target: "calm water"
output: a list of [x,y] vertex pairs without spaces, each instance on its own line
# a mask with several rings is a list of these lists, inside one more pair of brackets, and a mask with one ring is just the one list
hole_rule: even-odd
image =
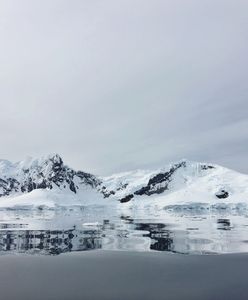
[[203,214],[195,213],[188,214],[168,212],[164,210],[148,209],[134,209],[122,210],[114,208],[94,207],[89,208],[73,207],[73,208],[53,210],[12,210],[0,211],[0,254],[13,253],[56,255],[67,252],[78,251],[86,251],[99,249],[106,250],[149,251],[161,251],[188,254],[198,254],[221,253],[248,252],[248,216],[228,212]]
[[85,251],[83,252],[72,252],[66,255],[51,256],[47,255],[8,255],[0,256],[0,281],[1,299],[8,300],[54,300],[58,299],[69,300],[142,300],[160,299],[173,300],[247,300],[248,289],[247,280],[248,273],[247,268],[248,254],[214,255],[171,255],[167,252],[142,252],[120,251]]

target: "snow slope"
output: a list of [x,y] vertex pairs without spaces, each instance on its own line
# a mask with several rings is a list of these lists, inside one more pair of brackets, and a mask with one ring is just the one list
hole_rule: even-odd
[[214,209],[247,209],[248,203],[248,176],[217,165],[187,161],[183,160],[153,171],[149,170],[139,170],[117,174],[106,177],[99,177],[80,171],[76,171],[63,164],[62,158],[56,154],[38,159],[30,159],[13,164],[5,160],[0,160],[0,208],[28,208],[55,208],[59,206],[118,205],[122,209],[135,207],[150,206],[171,210]]
[[[216,168],[204,175],[198,176],[187,177],[187,181],[180,187],[174,188],[161,195],[154,196],[148,201],[152,200],[154,205],[161,206],[171,210],[189,210],[196,209],[201,210],[208,209],[206,210],[227,209],[238,209],[240,210],[248,208],[248,176],[216,165]],[[224,198],[219,198],[215,195],[222,190],[228,191],[228,197]],[[142,201],[145,202],[148,197]]]

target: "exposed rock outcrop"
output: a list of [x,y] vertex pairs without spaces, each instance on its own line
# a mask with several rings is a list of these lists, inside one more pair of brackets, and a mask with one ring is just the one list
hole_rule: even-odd
[[8,162],[1,162],[9,165],[4,166],[5,174],[0,174],[0,196],[7,196],[13,193],[21,192],[25,193],[30,192],[35,189],[52,189],[56,186],[60,188],[69,188],[75,194],[80,185],[85,185],[94,188],[98,186],[101,182],[94,175],[80,171],[75,171],[64,164],[62,158],[58,154],[54,154],[42,159],[32,160],[24,163],[22,162],[12,165]]
[[223,189],[219,191],[215,194],[217,198],[222,199],[224,199],[228,197],[229,195],[229,193],[225,190]]
[[29,159],[14,164],[8,161],[0,160],[0,197],[30,192],[39,189],[58,189],[76,194],[83,199],[83,197],[90,197],[94,194],[96,197],[104,198],[108,201],[113,198],[121,203],[124,203],[135,200],[141,196],[151,196],[183,189],[200,178],[208,178],[207,175],[215,174],[211,180],[207,181],[208,188],[217,198],[222,199],[229,197],[229,188],[224,187],[216,193],[217,188],[212,189],[211,185],[222,186],[218,182],[222,182],[222,178],[218,179],[218,171],[216,176],[216,171],[221,170],[221,167],[207,164],[191,162],[184,160],[160,169],[156,171],[144,170],[139,170],[117,174],[107,177],[100,178],[88,173],[81,171],[76,171],[64,164],[63,160],[57,153],[49,156],[37,159]]
[[147,195],[149,196],[153,194],[160,194],[164,192],[164,191],[168,189],[168,186],[171,180],[173,175],[176,171],[178,169],[182,167],[186,167],[186,163],[183,160],[183,162],[176,164],[170,168],[169,172],[159,173],[150,179],[147,185],[138,190],[134,192],[135,195],[139,195],[139,196],[143,195]]

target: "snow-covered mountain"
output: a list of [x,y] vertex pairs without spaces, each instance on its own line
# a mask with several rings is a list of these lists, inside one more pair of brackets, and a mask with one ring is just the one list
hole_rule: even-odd
[[99,180],[93,175],[80,171],[75,171],[64,164],[62,158],[57,154],[49,155],[49,156],[36,159],[29,158],[24,161],[12,164],[11,162],[4,160],[0,160],[0,197],[5,196],[12,195],[16,193],[27,193],[37,189],[52,189],[55,187],[62,189],[69,190],[75,194],[80,187],[81,186],[89,186],[94,188],[99,184]]
[[[57,153],[49,156],[37,159],[27,159],[18,163],[14,163],[4,160],[0,160],[0,206],[5,207],[9,205],[25,204],[30,203],[34,205],[50,205],[49,199],[56,199],[55,203],[63,205],[93,203],[107,204],[111,202],[122,203],[147,203],[166,206],[166,207],[185,206],[191,207],[192,203],[203,204],[219,205],[223,207],[224,203],[233,204],[248,203],[248,175],[241,174],[223,167],[217,165],[187,161],[183,160],[154,171],[148,170],[139,170],[117,174],[107,177],[100,177],[81,171],[76,171],[65,165],[62,159]],[[71,203],[71,199],[77,200]]]

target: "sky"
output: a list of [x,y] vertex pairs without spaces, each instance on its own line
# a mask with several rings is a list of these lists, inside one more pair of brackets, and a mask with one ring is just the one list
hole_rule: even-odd
[[51,153],[59,153],[67,164],[77,169],[88,171],[101,175],[140,168],[159,168],[170,162],[186,158],[190,160],[216,163],[248,174],[248,0],[35,0],[0,0],[0,158],[18,162],[28,156],[42,156]]

